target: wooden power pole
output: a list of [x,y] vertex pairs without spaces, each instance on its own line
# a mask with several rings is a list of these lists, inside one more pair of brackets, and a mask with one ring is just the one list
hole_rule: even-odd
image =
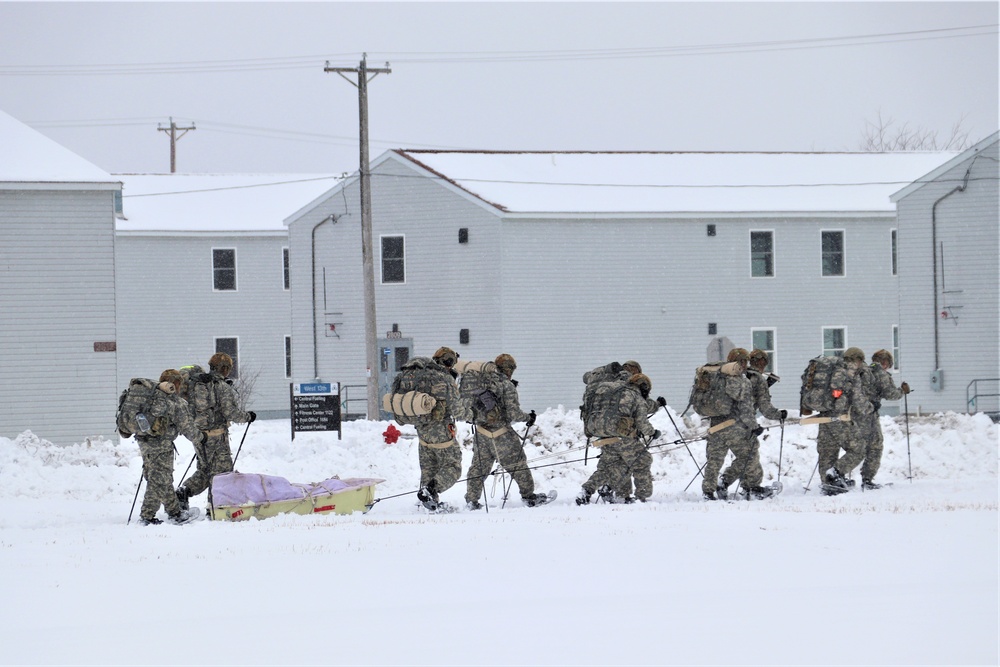
[[[376,420],[379,416],[378,389],[378,373],[379,365],[376,328],[376,312],[374,288],[374,272],[372,238],[372,226],[368,134],[368,118],[367,83],[380,73],[391,73],[388,62],[384,68],[367,68],[366,55],[364,53],[358,68],[331,67],[328,61],[323,71],[337,73],[358,89],[359,99],[360,186],[362,234],[362,248],[364,287],[366,358],[367,368],[367,419]],[[345,73],[357,74],[357,82],[347,77]]]
[[[168,127],[159,126],[157,131],[163,131],[169,133],[170,143],[170,173],[176,173],[176,142],[189,131],[197,129],[193,122],[190,127],[178,127],[171,116]],[[181,133],[177,134],[180,129]]]

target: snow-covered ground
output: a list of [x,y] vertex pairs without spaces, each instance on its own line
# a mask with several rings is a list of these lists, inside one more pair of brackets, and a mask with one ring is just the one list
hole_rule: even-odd
[[[310,483],[332,476],[385,478],[375,491],[380,500],[368,514],[292,516],[239,523],[201,521],[183,526],[125,525],[142,469],[136,443],[99,441],[60,448],[26,433],[0,444],[0,663],[22,664],[998,664],[998,427],[985,417],[950,414],[909,418],[909,441],[903,417],[883,418],[886,444],[879,481],[895,483],[883,490],[828,498],[804,489],[815,464],[815,426],[771,427],[761,449],[767,484],[776,478],[780,450],[783,494],[769,501],[706,503],[696,482],[684,491],[704,459],[704,441],[684,446],[660,446],[654,455],[655,493],[649,504],[575,506],[573,498],[595,465],[593,448],[584,466],[579,413],[559,408],[541,414],[525,445],[540,490],[556,489],[560,497],[551,505],[526,509],[516,496],[501,510],[499,485],[487,511],[430,515],[416,505],[417,455],[413,437],[385,444],[386,422],[346,422],[343,433],[299,433],[292,442],[287,419],[232,427],[234,450],[247,434],[236,468]],[[178,483],[194,451],[180,438],[175,473]],[[667,414],[652,417],[666,441],[679,439]],[[442,495],[463,508],[464,482]],[[687,437],[705,431],[696,422],[676,420]],[[472,458],[466,443],[463,474]]]

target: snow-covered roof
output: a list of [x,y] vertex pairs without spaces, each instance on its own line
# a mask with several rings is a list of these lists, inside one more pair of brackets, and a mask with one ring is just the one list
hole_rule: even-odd
[[935,180],[948,171],[996,143],[1000,140],[1000,132],[995,132],[971,147],[940,165],[930,172],[921,176],[921,178],[891,195],[891,200],[896,203],[924,185]]
[[118,182],[110,174],[6,113],[0,110],[0,183],[92,184],[96,183],[109,184]]
[[598,152],[437,151],[401,149],[393,153],[420,166],[484,202],[506,212],[536,214],[606,214],[821,213],[894,212],[890,195],[957,155],[951,152],[861,153]]
[[123,219],[117,220],[117,230],[121,232],[157,232],[180,233],[203,232],[287,232],[284,219],[335,186],[341,176],[328,174],[119,174],[123,184]]

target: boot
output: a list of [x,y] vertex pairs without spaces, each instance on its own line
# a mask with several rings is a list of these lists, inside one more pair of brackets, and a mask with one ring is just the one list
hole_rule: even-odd
[[542,494],[536,493],[521,499],[529,507],[535,507],[547,503],[550,499],[548,494]]
[[862,481],[863,489],[867,491],[870,490],[877,490],[883,487],[881,486],[883,485],[875,483],[871,480],[866,479]]
[[722,483],[721,479],[717,484],[716,491],[716,495],[719,500],[728,500],[728,487]]
[[176,494],[181,510],[188,510],[190,506],[189,503],[190,493],[188,487],[181,486],[176,489]]
[[429,485],[420,488],[416,494],[418,499],[422,503],[424,507],[431,511],[436,511],[438,508],[438,503]]
[[848,490],[849,486],[847,482],[839,471],[834,467],[832,467],[824,473],[824,477],[827,484],[834,487],[838,487],[844,490]]
[[478,500],[474,500],[466,503],[466,508],[471,511],[481,510],[483,506]]
[[191,521],[198,517],[199,513],[197,509],[186,509],[170,515],[168,517],[168,522],[177,525],[182,525]]
[[613,491],[609,485],[602,485],[597,491],[598,495],[604,502],[609,503],[614,502],[614,495]]
[[590,503],[590,499],[592,494],[582,489],[575,499],[575,501],[578,506],[585,505]]
[[140,518],[139,524],[143,526],[154,525],[159,525],[163,523],[162,521],[154,516],[155,517],[149,518]]
[[754,498],[760,500],[770,498],[774,493],[774,489],[770,487],[757,486],[749,488],[749,494]]
[[713,501],[717,500],[717,499],[714,492],[710,491],[704,491],[703,494],[703,499],[709,501]]

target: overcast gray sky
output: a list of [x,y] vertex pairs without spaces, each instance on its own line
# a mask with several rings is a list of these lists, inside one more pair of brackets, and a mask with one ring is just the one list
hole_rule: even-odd
[[82,3],[0,2],[0,108],[110,172],[169,172],[169,141],[157,128],[172,116],[180,124],[198,126],[178,142],[178,172],[350,172],[358,168],[358,102],[355,88],[323,65],[356,67],[364,51],[371,67],[390,63],[392,74],[376,76],[369,86],[371,156],[393,147],[566,150],[856,150],[866,123],[879,115],[947,135],[959,120],[973,143],[998,129],[998,2],[608,3]]

